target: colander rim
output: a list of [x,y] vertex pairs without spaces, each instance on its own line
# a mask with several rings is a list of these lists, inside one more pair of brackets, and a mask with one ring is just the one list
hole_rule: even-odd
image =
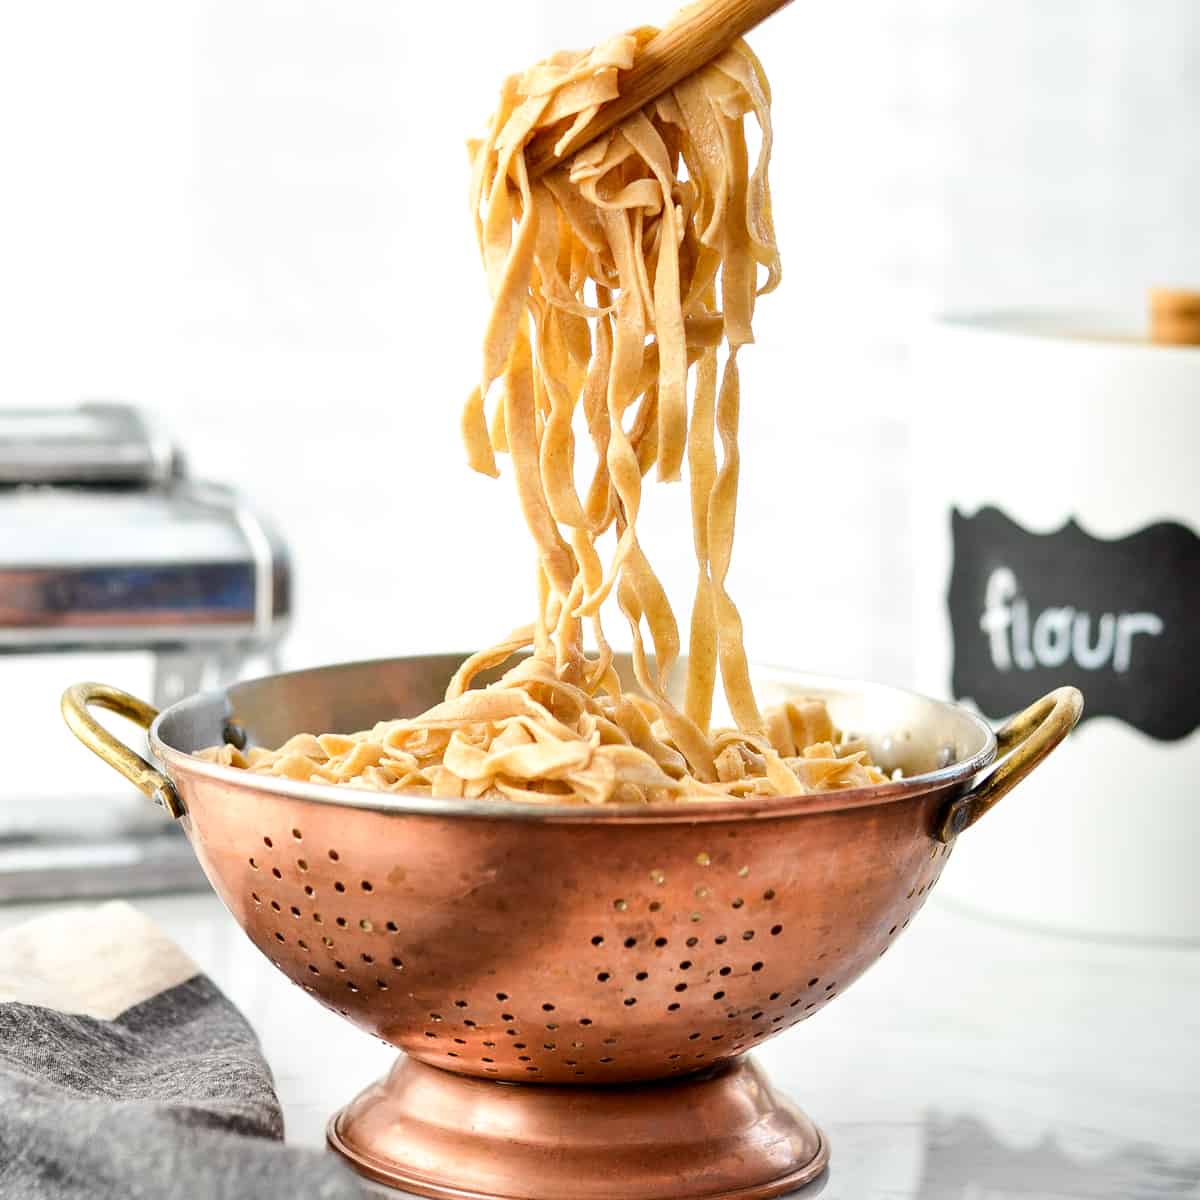
[[[780,677],[814,691],[853,693],[884,692],[919,703],[953,710],[983,733],[983,744],[975,753],[945,766],[872,786],[804,795],[646,804],[614,804],[602,806],[538,805],[488,800],[442,799],[414,793],[387,793],[253,774],[231,766],[208,762],[168,744],[161,735],[161,726],[185,705],[228,705],[227,689],[212,689],[183,698],[161,711],[148,729],[149,747],[177,785],[181,777],[197,776],[241,789],[325,805],[385,813],[575,824],[625,823],[632,824],[688,823],[771,818],[843,811],[891,803],[967,784],[996,759],[997,741],[991,726],[971,708],[894,685],[760,665],[755,672]],[[394,663],[401,659],[374,659],[275,674],[272,681],[317,670],[361,667]]]

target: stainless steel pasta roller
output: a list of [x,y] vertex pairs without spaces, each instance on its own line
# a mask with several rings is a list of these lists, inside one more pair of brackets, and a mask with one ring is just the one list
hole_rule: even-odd
[[[78,737],[179,819],[217,893],[263,955],[316,1000],[403,1051],[391,1074],[351,1101],[329,1122],[328,1141],[364,1175],[428,1196],[549,1200],[624,1197],[758,1199],[792,1190],[824,1170],[830,1146],[807,1117],[773,1089],[749,1052],[832,1002],[887,950],[915,916],[942,872],[956,838],[1053,749],[1079,719],[1082,697],[1071,687],[1051,692],[996,733],[964,709],[883,686],[760,671],[754,686],[765,704],[789,695],[823,697],[839,727],[865,737],[876,761],[905,777],[875,787],[795,797],[638,807],[549,807],[384,794],[251,774],[193,758],[191,752],[231,738],[275,746],[299,730],[355,730],[435,704],[460,658],[450,655],[368,662],[279,675],[188,698],[161,712],[109,686],[80,683],[64,695],[64,716]],[[88,711],[101,706],[147,726],[155,766],[117,741]]]

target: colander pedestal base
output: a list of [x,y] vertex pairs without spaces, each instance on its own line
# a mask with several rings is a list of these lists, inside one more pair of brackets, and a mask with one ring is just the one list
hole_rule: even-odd
[[704,1074],[662,1082],[601,1086],[512,1084],[453,1074],[402,1056],[387,1077],[367,1089],[329,1121],[328,1142],[361,1173],[378,1182],[440,1200],[756,1200],[782,1195],[817,1177],[828,1163],[828,1142],[806,1116],[772,1088],[761,1068],[747,1057]]

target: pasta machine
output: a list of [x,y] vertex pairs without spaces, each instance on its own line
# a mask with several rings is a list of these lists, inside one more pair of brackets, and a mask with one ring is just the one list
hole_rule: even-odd
[[[291,575],[287,549],[277,533],[237,491],[190,477],[179,450],[142,409],[118,403],[85,403],[69,409],[0,409],[0,653],[6,684],[0,704],[17,768],[0,789],[0,899],[155,890],[202,882],[183,838],[144,818],[133,794],[107,795],[87,782],[89,763],[77,763],[52,722],[32,719],[37,688],[60,689],[56,672],[73,672],[64,658],[128,652],[148,661],[155,704],[166,705],[189,693],[230,684],[255,665],[270,672],[290,615]],[[50,778],[70,790],[48,801],[43,784]]]

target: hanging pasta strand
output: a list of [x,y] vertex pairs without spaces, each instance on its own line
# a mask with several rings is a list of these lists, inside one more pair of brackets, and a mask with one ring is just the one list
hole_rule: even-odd
[[714,431],[717,378],[717,357],[714,349],[703,354],[696,374],[693,409],[688,444],[688,456],[694,548],[697,564],[697,581],[692,608],[685,696],[685,710],[690,719],[706,733],[710,723],[718,658],[715,599],[710,569],[708,516],[716,475]]

